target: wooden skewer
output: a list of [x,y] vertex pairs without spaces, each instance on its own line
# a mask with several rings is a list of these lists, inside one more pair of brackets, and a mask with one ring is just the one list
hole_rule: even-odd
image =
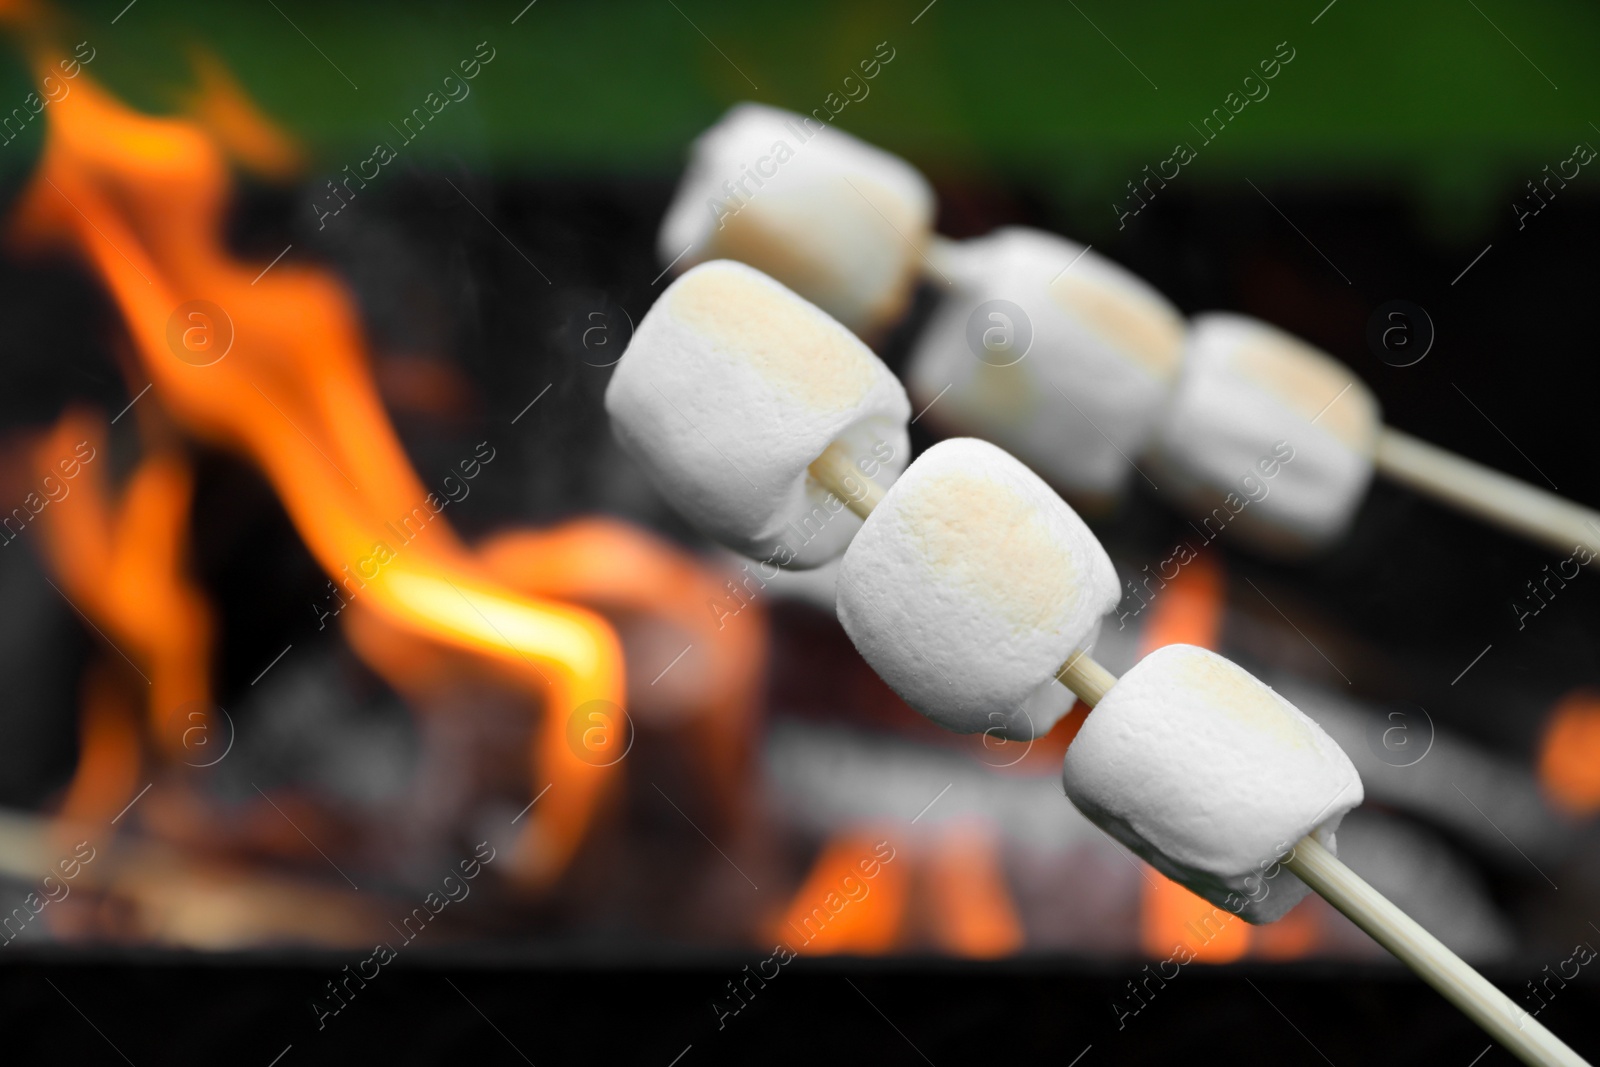
[[1441,500],[1490,523],[1568,555],[1584,545],[1600,560],[1600,513],[1386,426],[1379,432],[1375,460],[1378,469],[1392,479]]
[[1588,1063],[1530,1015],[1310,836],[1299,841],[1285,865],[1523,1062],[1532,1065],[1583,1065]]
[[864,476],[857,468],[853,460],[840,444],[836,442],[828,447],[810,466],[811,477],[821,486],[838,496],[852,511],[864,520],[883,499],[886,491],[874,481]]
[[1068,659],[1057,672],[1056,678],[1091,708],[1097,705],[1117,681],[1117,677],[1081,650]]
[[[1589,1067],[1588,1063],[1490,982],[1366,882],[1311,836],[1301,839],[1283,864],[1527,1065],[1538,1067]],[[862,475],[840,445],[832,445],[809,467],[813,480],[840,497],[853,512],[865,519],[883,498],[884,490]],[[1075,652],[1058,670],[1056,678],[1091,708],[1100,702],[1118,678],[1083,651]]]

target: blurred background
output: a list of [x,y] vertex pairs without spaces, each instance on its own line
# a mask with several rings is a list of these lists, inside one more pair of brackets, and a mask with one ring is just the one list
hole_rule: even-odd
[[[1375,389],[1390,424],[1590,506],[1600,505],[1590,414],[1600,377],[1591,330],[1600,175],[1538,184],[1600,135],[1599,12],[1580,4],[1020,4],[738,5],[724,2],[218,5],[9,3],[0,91],[0,301],[0,629],[0,1002],[19,1051],[70,1048],[77,1062],[335,1059],[360,1048],[403,1060],[478,1051],[506,1060],[808,1059],[846,1047],[900,1061],[1275,1053],[1300,1061],[1472,1059],[1488,1041],[1316,897],[1273,926],[1196,933],[1210,908],[1111,842],[1061,796],[1059,760],[1083,710],[1030,746],[944,734],[907,709],[860,659],[834,619],[828,572],[744,585],[739,561],[695,535],[612,442],[601,396],[634,326],[669,280],[655,237],[694,136],[743,99],[809,113],[884,44],[895,56],[835,123],[919,167],[937,190],[939,232],[958,239],[1021,223],[1074,237],[1149,279],[1187,313],[1226,308],[1260,316],[1328,350]],[[1096,654],[1114,671],[1172,640],[1207,644],[1247,665],[1333,733],[1361,770],[1368,798],[1338,835],[1346,861],[1580,1050],[1600,1052],[1595,974],[1571,962],[1600,937],[1600,596],[1586,573],[1537,600],[1555,557],[1380,481],[1342,544],[1307,563],[1267,563],[1223,539],[1148,609],[1108,625]],[[1167,557],[1187,524],[1145,485],[1094,525],[1126,578]],[[1396,299],[1425,311],[1434,343],[1411,365],[1368,339]],[[1195,129],[1266,58],[1291,54],[1278,77],[1212,141]],[[928,287],[876,347],[895,370],[940,297]],[[1182,141],[1201,149],[1153,198],[1133,187]],[[1140,981],[1181,942],[1198,960],[1160,988]]]

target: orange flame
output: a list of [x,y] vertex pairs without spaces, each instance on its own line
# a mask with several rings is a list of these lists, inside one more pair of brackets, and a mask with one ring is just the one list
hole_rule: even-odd
[[1017,952],[1024,943],[1024,932],[1007,885],[995,829],[985,822],[954,826],[942,836],[925,864],[933,916],[930,928],[935,942],[952,955],[982,959],[998,958]]
[[[763,607],[753,603],[733,625],[722,625],[706,607],[726,595],[719,578],[664,540],[613,520],[591,518],[575,520],[548,531],[516,531],[499,535],[479,547],[484,566],[509,585],[528,594],[575,601],[607,611],[645,614],[664,620],[692,638],[689,655],[697,658],[673,668],[682,672],[703,658],[704,673],[691,688],[696,698],[708,701],[694,720],[696,751],[708,761],[721,811],[734,812],[749,810],[741,801],[754,742],[755,713],[766,662],[766,622]],[[662,674],[647,687],[665,686],[671,675]]]
[[892,950],[905,924],[910,883],[908,867],[903,859],[882,863],[875,850],[877,838],[867,832],[851,832],[831,841],[814,861],[810,874],[795,894],[783,917],[771,932],[798,954],[835,954],[878,955]]
[[[209,663],[213,625],[206,604],[184,569],[193,478],[186,462],[171,451],[157,451],[136,468],[118,505],[111,502],[104,423],[69,411],[33,451],[37,478],[53,477],[70,489],[60,502],[45,508],[39,517],[41,550],[73,605],[106,631],[118,663],[125,650],[148,689],[149,726],[168,755],[180,751],[184,728],[194,725],[171,714],[188,704],[204,708],[209,698]],[[64,456],[78,468],[75,479],[61,479]],[[83,443],[88,445],[90,461],[77,464]],[[86,723],[99,720],[86,708]],[[137,760],[136,746],[127,758]]]
[[[54,105],[38,173],[19,204],[17,233],[23,239],[64,244],[82,254],[105,282],[122,313],[156,398],[186,429],[244,452],[264,471],[314,557],[331,576],[360,568],[360,606],[400,632],[496,663],[545,700],[547,724],[535,746],[534,788],[553,785],[529,823],[524,860],[546,876],[561,870],[582,837],[611,775],[572,754],[562,735],[563,713],[593,699],[623,700],[623,666],[616,637],[607,623],[587,610],[537,597],[521,596],[493,579],[441,521],[415,542],[394,546],[386,525],[424,506],[429,494],[410,466],[371,384],[353,300],[328,273],[283,262],[269,270],[231,258],[221,239],[229,180],[221,150],[195,122],[142,116],[119,104],[84,73],[70,96]],[[223,352],[219,362],[196,366],[197,347],[168,337],[198,327],[206,353]],[[211,302],[204,318],[195,319],[179,306],[199,298]],[[41,72],[58,57],[42,49]],[[380,546],[382,563],[367,575]]]
[[303,169],[306,161],[302,152],[258,107],[224,65],[212,53],[195,47],[189,55],[199,83],[195,92],[184,97],[188,109],[241,165],[267,179],[285,179],[293,177]]
[[84,679],[78,763],[60,807],[59,816],[66,823],[101,824],[117,816],[135,794],[140,745],[135,713],[127,700],[125,691],[102,666],[91,669]]
[[1600,694],[1590,691],[1580,690],[1568,694],[1555,707],[1545,728],[1538,759],[1538,777],[1546,793],[1556,805],[1576,815],[1585,816],[1600,812]]
[[1016,952],[1024,945],[1024,932],[1008,887],[993,826],[977,819],[952,826],[933,839],[888,853],[893,860],[879,863],[879,837],[860,827],[836,835],[824,848],[770,933],[801,954],[881,955],[913,942],[913,915],[932,943],[950,955],[978,959],[998,958]]

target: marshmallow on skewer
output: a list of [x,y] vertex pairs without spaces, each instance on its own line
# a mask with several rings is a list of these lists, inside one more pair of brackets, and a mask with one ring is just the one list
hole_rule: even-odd
[[864,476],[888,483],[907,464],[909,403],[898,381],[864,344],[828,315],[759,271],[731,261],[716,261],[693,268],[671,284],[640,323],[607,388],[605,404],[620,443],[694,524],[731,548],[779,566],[812,567],[840,554],[862,521],[808,474],[808,466],[830,447],[854,461]]
[[1316,723],[1251,674],[1217,654],[1186,644],[1157,648],[1121,677],[1086,720],[1066,754],[1063,775],[1067,795],[1080,810],[1158,869],[1206,899],[1258,924],[1277,920],[1310,891],[1297,877],[1275,869],[1303,836],[1312,835],[1332,852],[1337,823],[1364,798],[1360,778],[1347,755]]
[[1184,367],[1154,447],[1165,478],[1194,511],[1225,525],[1237,515],[1240,531],[1263,547],[1285,553],[1319,549],[1342,536],[1352,521],[1374,472],[1374,453],[1382,423],[1374,394],[1343,364],[1275,327],[1243,315],[1215,313],[1196,317],[1191,326]]
[[[1180,724],[1196,727],[1200,759],[1154,769],[1173,771],[1174,793],[1200,810],[1202,817],[1160,798],[1171,783],[1153,773],[1127,790],[1106,779],[1080,793],[1091,819],[1098,800],[1108,829],[1123,831],[1140,850],[1199,893],[1259,923],[1277,918],[1299,898],[1301,886],[1315,890],[1526,1063],[1586,1067],[1586,1062],[1457,955],[1336,858],[1332,834],[1340,815],[1361,800],[1359,779],[1338,747],[1312,723],[1240,669],[1217,656],[1186,664],[1200,649],[1179,649],[1150,657],[1145,679],[1122,692],[1098,745],[1070,749],[1065,781],[1072,786],[1071,754],[1139,767],[1129,754],[1139,743],[1139,725],[1166,702]],[[1076,653],[1060,669],[1056,676],[1086,704],[1104,706],[1123,684],[1085,653]],[[1238,829],[1247,819],[1245,812],[1263,817],[1272,833],[1233,849],[1215,832],[1218,824]],[[972,517],[927,515],[904,533],[936,543],[951,538],[938,525],[971,525]],[[851,468],[823,464],[815,470],[822,480],[841,485]],[[1260,856],[1251,855],[1252,847],[1278,834],[1290,836],[1301,826],[1308,832],[1291,844],[1274,840]],[[1201,759],[1223,760],[1239,778],[1234,781],[1197,766]],[[863,492],[852,506],[871,520],[878,515],[872,492]],[[1309,815],[1312,791],[1330,785],[1332,795]],[[991,538],[956,538],[977,547],[995,547]],[[1186,695],[1175,681],[1200,687],[1199,695]],[[1166,730],[1156,729],[1157,751],[1171,753],[1170,744],[1158,744]],[[1269,883],[1286,872],[1295,878],[1275,887]],[[892,656],[885,659],[903,671],[907,660]],[[1301,776],[1280,773],[1283,761]],[[1236,759],[1228,747],[1235,741],[1241,747]]]
[[[838,617],[865,660],[914,708],[942,726],[961,732],[991,731],[1010,740],[1043,736],[1071,706],[1073,694],[1056,683],[1062,661],[1093,641],[1102,614],[1116,605],[1118,585],[1111,563],[1087,526],[1035,475],[994,445],[966,438],[938,443],[910,466],[875,508],[840,562]],[[1309,891],[1290,874],[1263,890],[1269,868],[1310,832],[1331,849],[1337,823],[1362,797],[1361,782],[1347,756],[1315,723],[1241,668],[1213,653],[1190,646],[1168,646],[1145,658],[1104,694],[1068,751],[1064,772],[1068,795],[1085,814],[1174,879],[1253,922],[1273,922]]]
[[916,343],[906,377],[916,408],[927,408],[929,420],[957,432],[976,434],[1007,448],[1076,500],[1094,504],[1118,495],[1134,472],[1131,459],[1146,447],[1179,369],[1185,325],[1177,310],[1153,287],[1111,261],[1071,241],[1039,230],[1009,226],[983,238],[948,245],[942,258],[953,285]]
[[[825,434],[820,427],[847,407],[845,396],[858,395],[843,430],[869,423],[881,406],[902,443],[908,407],[903,392],[883,387],[875,376],[888,372],[863,348],[869,382],[855,383],[847,346],[825,348],[824,371],[814,379],[797,377],[797,349],[814,348],[843,328],[758,272],[718,262],[684,277],[704,276],[704,283],[684,289],[682,305],[664,298],[650,314],[661,313],[645,344],[625,376],[621,366],[606,399],[620,437],[666,489],[685,499],[685,509],[711,531],[749,545],[763,541],[748,531],[764,527],[797,496],[801,503],[812,489],[848,497],[852,513],[871,519],[889,499],[851,449],[860,446],[846,434]],[[952,600],[976,596],[987,577],[997,579],[994,594],[1022,594],[1025,603],[1008,615],[1016,641],[1025,642],[1030,629],[1057,627],[1062,641],[1077,646],[1093,633],[1096,594],[1109,583],[1111,595],[1097,606],[1100,612],[1115,604],[1115,577],[1097,541],[1044,506],[1045,516],[1018,514],[1004,490],[1026,501],[1016,462],[1002,453],[967,495],[977,508],[963,514],[960,491],[907,496],[910,507],[888,509],[912,541],[911,557],[966,576],[933,584]],[[1322,895],[1527,1063],[1582,1066],[1586,1062],[1419,925],[1338,860],[1330,850],[1332,827],[1319,810],[1286,858],[1273,851],[1255,861],[1266,880],[1275,861]],[[697,454],[706,462],[717,447],[700,431],[706,448],[691,445],[650,412],[652,390],[665,407],[676,407],[659,386],[682,379],[722,399],[751,402],[766,422],[754,425],[763,474],[799,479],[793,494],[757,490],[756,506],[740,502],[689,465]],[[1281,790],[1284,783],[1258,761],[1280,757],[1298,741],[1322,752],[1323,766],[1309,778],[1343,784],[1336,755],[1321,749],[1322,734],[1307,721],[1264,713],[1258,701],[1245,700],[1242,718],[1257,730],[1286,735],[1280,745],[1254,748],[1232,766],[1242,779],[1224,782],[1189,763],[1177,768],[1178,775],[1194,774],[1197,784],[1181,786],[1182,794],[1225,814],[1227,804],[1249,805],[1257,795],[1248,771]],[[1122,819],[1153,856],[1161,856],[1183,878],[1185,858],[1199,861],[1192,871],[1195,889],[1214,894],[1239,874],[1208,826],[1147,797],[1128,805]],[[1091,707],[1111,700],[1119,680],[1081,651],[1061,666],[1055,676]],[[1044,587],[1073,601],[1065,616],[1040,600],[1027,601],[1030,588],[1017,574],[1038,559],[1037,543],[1055,539],[1068,564],[1047,575]],[[1205,694],[1222,700],[1191,699],[1180,708],[1219,709],[1222,716],[1241,717],[1227,701],[1249,676],[1228,664],[1222,681],[1204,681]],[[797,470],[783,444],[770,451],[760,437],[781,442],[791,426],[805,434],[810,463]],[[937,713],[968,714],[960,703],[944,702],[902,679],[896,686]],[[1022,547],[1008,566],[962,557],[964,551],[1010,553],[1012,546],[998,530],[1015,532]],[[952,615],[981,639],[991,640],[997,629],[983,612],[957,612]],[[909,660],[876,641],[867,646],[852,632],[863,651],[903,673]],[[1237,729],[1211,721],[1199,723],[1213,757]],[[723,435],[741,418],[712,403],[699,412]],[[1111,826],[1117,797],[1129,796],[1107,786],[1101,793]],[[1111,734],[1118,734],[1118,720],[1139,721],[1149,710],[1137,708],[1124,716],[1112,716]],[[1360,799],[1342,787],[1327,804],[1327,810]],[[1273,909],[1251,893],[1257,922],[1270,920]],[[1150,686],[1123,690],[1132,705],[1143,704]],[[1030,659],[1001,681],[1012,686],[1033,667]],[[1114,735],[1101,746],[1111,757],[1127,754]],[[953,648],[955,670],[973,667],[973,658]],[[1147,779],[1143,788],[1155,794],[1169,783]],[[942,494],[951,510],[942,516],[932,504]],[[855,605],[863,614],[875,605],[862,594]],[[1304,813],[1303,794],[1291,804],[1297,818]],[[912,565],[903,572],[908,578],[927,573]],[[903,611],[913,600],[897,596],[895,605]],[[1156,691],[1177,692],[1157,677]],[[953,691],[958,683],[947,671],[942,678]],[[935,610],[942,606],[937,597],[925,602]],[[1091,758],[1092,745],[1078,757]]]
[[660,230],[658,248],[663,263],[677,262],[681,267],[717,258],[737,259],[764,271],[823,308],[859,334],[868,335],[901,316],[922,266],[922,250],[931,238],[935,199],[927,180],[905,161],[810,117],[751,103],[737,104],[694,142],[689,163]]
[[1093,641],[1101,616],[1117,604],[1121,588],[1110,560],[1086,525],[1040,478],[999,448],[974,439],[951,439],[929,448],[890,488],[847,549],[840,565],[837,610],[842,625],[867,662],[912,706],[938,724],[959,732],[991,731],[1001,738],[1026,739],[1044,735],[1072,707],[1073,694],[1055,681],[1063,659]]

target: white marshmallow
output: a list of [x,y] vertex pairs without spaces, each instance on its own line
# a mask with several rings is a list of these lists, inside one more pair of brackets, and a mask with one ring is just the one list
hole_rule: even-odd
[[693,143],[690,161],[662,225],[658,247],[663,264],[677,259],[682,267],[717,258],[737,259],[759,268],[819,305],[858,333],[868,334],[901,317],[922,265],[921,254],[930,237],[935,204],[931,187],[923,176],[903,160],[810,117],[751,103],[737,104]]
[[839,441],[864,475],[887,485],[907,464],[909,403],[899,382],[862,342],[823,312],[759,271],[731,261],[715,261],[692,269],[670,285],[640,323],[607,388],[605,402],[617,439],[686,517],[706,533],[742,553],[781,566],[812,567],[839,555],[861,521],[808,475],[807,467],[831,444]]
[[916,460],[875,509],[844,554],[837,587],[839,620],[863,657],[908,704],[939,724],[959,732],[992,732],[997,738],[1024,739],[1043,735],[1072,707],[1073,695],[1053,679],[1059,667],[1076,650],[1092,642],[1101,616],[1117,604],[1121,590],[1112,563],[1088,527],[1041,479],[1000,448],[974,439],[950,439],[934,446]]
[[1192,509],[1224,525],[1236,514],[1240,532],[1265,547],[1290,552],[1318,549],[1341,536],[1353,519],[1370,481],[1381,418],[1376,398],[1347,366],[1272,326],[1246,316],[1216,313],[1198,316],[1191,325],[1185,365],[1155,445],[1164,479]]
[[[954,284],[915,345],[906,380],[917,409],[933,403],[928,419],[955,432],[972,433],[1006,447],[1061,489],[1083,500],[1116,495],[1135,472],[1131,462],[1146,446],[1179,368],[1185,326],[1179,313],[1158,291],[1125,269],[1073,242],[1042,231],[1011,226],[983,238],[949,246],[943,268]],[[999,299],[1021,308],[1026,321],[1016,321],[1009,309],[982,306]]]
[[1316,723],[1238,665],[1207,650],[1187,645],[1168,645],[1149,654],[1118,681],[1087,718],[1066,753],[1063,772],[1066,794],[1083,813],[1158,869],[1206,899],[1255,923],[1275,921],[1310,891],[1298,878],[1276,865],[1302,837],[1312,833],[1332,851],[1338,822],[1364,798],[1360,779],[1346,754]]

